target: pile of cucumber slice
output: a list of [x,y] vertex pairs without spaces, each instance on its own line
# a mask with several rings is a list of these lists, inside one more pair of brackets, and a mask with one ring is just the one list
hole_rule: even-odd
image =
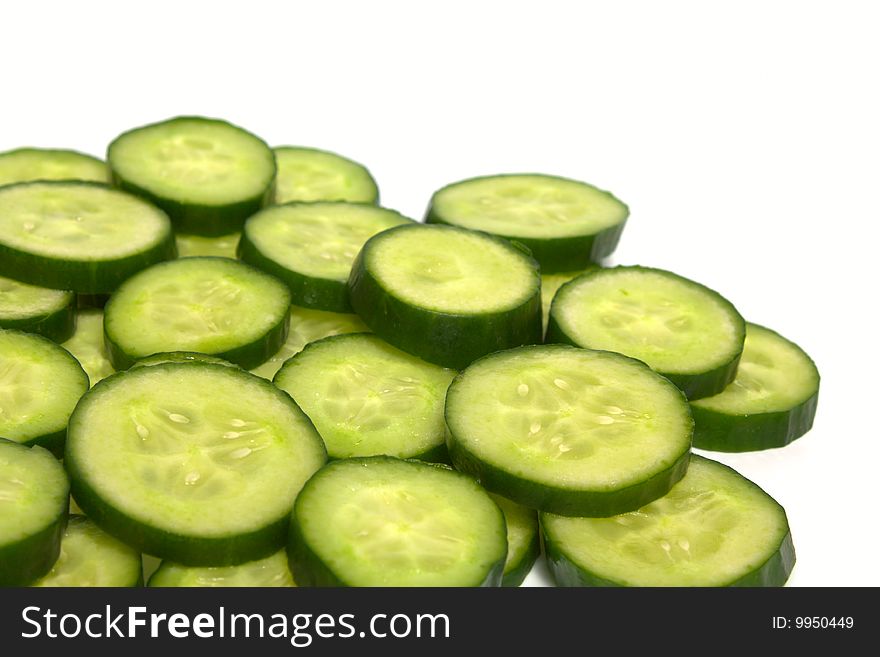
[[74,151],[24,148],[0,154],[0,586],[230,587],[235,586],[520,586],[540,558],[558,586],[782,586],[793,572],[795,553],[785,509],[764,490],[728,467],[691,451],[746,452],[783,447],[810,431],[816,411],[820,372],[802,348],[770,329],[744,320],[730,300],[677,273],[641,266],[606,266],[629,218],[629,208],[607,191],[577,180],[542,174],[498,174],[451,183],[433,194],[423,223],[379,205],[378,185],[366,167],[337,153],[299,146],[270,147],[251,132],[219,119],[180,117],[127,131],[109,144],[106,162]]

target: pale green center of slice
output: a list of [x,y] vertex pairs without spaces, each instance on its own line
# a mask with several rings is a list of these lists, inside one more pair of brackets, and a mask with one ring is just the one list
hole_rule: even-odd
[[[289,508],[303,483],[325,460],[319,439],[307,419],[284,396],[261,380],[225,366],[189,363],[138,368],[95,389],[74,420],[69,437],[73,458],[96,493],[120,512],[157,527],[191,535],[216,536],[259,528],[281,516]],[[99,425],[101,432],[91,430]]]
[[674,386],[642,365],[618,355],[564,347],[547,347],[512,351],[474,363],[450,390],[448,405],[455,412],[449,416],[450,429],[458,441],[479,458],[518,476],[550,485],[579,490],[617,490],[642,481],[671,466],[689,447],[692,431],[692,422],[687,404]]
[[81,369],[70,355],[61,348],[45,340],[26,334],[0,331],[0,436],[18,442],[25,442],[52,433],[63,430],[78,400],[88,388]]
[[111,165],[120,177],[161,196],[171,197],[185,202],[221,205],[259,196],[271,183],[275,173],[274,158],[269,148],[253,135],[223,122],[200,120],[175,120],[139,129],[121,136],[111,147],[109,158]]
[[566,287],[563,294],[558,296],[553,315],[562,330],[580,346],[619,352],[643,361],[658,371],[673,374],[702,373],[731,361],[741,349],[741,321],[730,305],[703,287],[662,272],[636,269],[610,269],[591,274]]
[[164,563],[151,580],[149,586],[160,587],[291,587],[296,586],[289,569],[287,554],[284,549],[268,557],[236,566],[222,567],[189,567],[172,563]]
[[806,400],[817,391],[819,383],[819,375],[815,365],[800,348],[772,331],[752,324],[748,324],[743,352],[735,380],[718,395],[692,402],[696,406],[710,410],[738,415],[787,411]]
[[75,332],[62,346],[71,353],[82,366],[88,375],[92,386],[115,371],[107,356],[104,343],[103,322],[103,312],[99,309],[86,308],[78,311]]
[[141,566],[141,555],[132,549],[102,531],[90,521],[83,518],[72,518],[61,544],[61,551],[58,559],[50,572],[33,585],[39,587],[103,587],[133,586],[138,579]]
[[67,478],[59,462],[47,451],[40,449],[31,449],[0,443],[0,546],[16,542],[42,529],[57,519],[67,504],[68,490]]
[[287,315],[289,304],[289,295],[286,288],[275,279],[232,260],[187,258],[159,265],[144,271],[128,281],[116,293],[107,308],[106,329],[108,334],[132,356],[139,357],[167,351],[195,351],[214,354],[249,344],[261,338]]
[[506,543],[499,512],[488,495],[471,482],[461,479],[451,472],[408,463],[371,464],[366,467],[355,461],[328,471],[310,487],[304,503],[297,503],[298,518],[309,545],[330,568],[348,584],[354,586],[452,586],[479,583],[494,562],[503,556]]
[[92,157],[71,151],[34,149],[22,149],[11,153],[0,154],[0,186],[14,183],[41,180],[84,180],[100,182],[109,182],[109,171],[104,163]]
[[450,186],[438,192],[432,202],[434,212],[448,222],[464,227],[514,237],[552,238],[594,234],[624,221],[628,214],[627,207],[608,193],[584,183],[547,176],[525,175],[510,175],[468,180]]
[[730,469],[710,461],[693,458],[684,478],[664,497],[637,511],[608,518],[570,518],[548,514],[542,514],[542,523],[552,541],[571,560],[584,569],[606,579],[632,586],[717,586],[731,583],[760,567],[778,548],[788,529],[784,513],[775,501],[753,484]]
[[176,234],[176,244],[179,257],[206,256],[215,256],[236,259],[236,251],[240,237],[240,233],[235,233],[217,237],[209,237],[181,234]]
[[354,260],[364,243],[375,234],[389,228],[411,222],[395,212],[373,206],[339,203],[315,203],[272,207],[251,218],[245,228],[247,236],[260,252],[286,269],[311,277],[343,281],[347,280]]
[[280,204],[295,201],[324,201],[375,202],[377,195],[376,185],[367,170],[359,164],[332,153],[302,148],[283,147],[274,149],[278,170],[276,184],[275,201]]
[[169,219],[161,211],[133,196],[100,186],[71,183],[34,183],[0,189],[0,242],[12,248],[45,257],[91,261],[111,260],[143,252],[162,241],[170,231]]
[[351,335],[315,344],[288,363],[275,379],[275,384],[289,393],[312,420],[325,442],[330,456],[337,458],[386,454],[403,457],[414,457],[444,443],[445,425],[443,414],[446,390],[456,372],[423,361],[398,350],[372,335]]
[[411,229],[396,230],[376,239],[369,250],[366,265],[381,285],[394,296],[408,303],[424,308],[441,312],[468,314],[479,314],[509,309],[518,306],[537,293],[539,277],[528,259],[494,239],[478,234],[438,226],[426,225]]
[[0,276],[0,318],[9,319],[16,319],[50,314],[64,308],[72,299],[72,292],[50,289],[31,285]]
[[287,340],[278,352],[265,362],[250,371],[255,374],[271,380],[287,359],[298,353],[308,344],[322,338],[340,334],[370,331],[357,315],[352,314],[331,312],[295,306],[290,307],[290,326]]

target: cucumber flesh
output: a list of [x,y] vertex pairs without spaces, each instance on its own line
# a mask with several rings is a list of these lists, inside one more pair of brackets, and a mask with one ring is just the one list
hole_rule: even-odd
[[640,267],[616,267],[590,271],[566,284],[556,293],[551,309],[547,341],[564,342],[587,348],[615,351],[643,361],[681,387],[691,400],[721,391],[734,377],[744,341],[745,325],[741,316],[727,300],[704,286],[666,271]]
[[223,235],[212,237],[207,237],[177,233],[175,238],[177,247],[178,257],[213,256],[235,259],[240,236],[240,232],[235,232],[228,235]]
[[39,287],[0,276],[0,329],[13,329],[40,334],[56,342],[61,342],[69,338],[73,333],[75,326],[76,297],[72,292]]
[[54,149],[22,148],[0,154],[0,186],[23,182],[42,180],[79,180],[100,182],[105,183],[109,182],[109,171],[104,162],[96,158],[75,151]]
[[163,212],[135,197],[96,183],[54,181],[25,183],[0,188],[0,273],[37,285],[86,293],[104,293],[112,291],[120,282],[140,269],[173,256],[174,250],[169,219]]
[[379,193],[376,183],[367,169],[358,163],[331,152],[308,148],[286,146],[273,149],[278,167],[275,192],[275,202],[281,204],[296,201],[342,201],[377,204],[379,199]]
[[502,586],[507,587],[518,587],[528,574],[540,554],[540,546],[538,520],[537,512],[517,504],[498,495],[490,495],[501,509],[505,518],[507,529],[508,552],[503,575]]
[[290,309],[289,331],[286,341],[278,351],[262,364],[250,370],[253,374],[272,380],[285,361],[300,352],[307,344],[323,338],[341,334],[367,332],[368,328],[356,314],[338,313],[305,308],[294,305]]
[[388,228],[413,222],[394,211],[365,204],[318,202],[314,203],[294,203],[270,207],[249,218],[245,225],[238,253],[242,260],[276,276],[290,287],[294,301],[298,305],[339,312],[349,312],[351,308],[348,298],[347,281],[356,255],[371,236]]
[[549,321],[549,317],[551,305],[557,291],[566,283],[572,280],[585,272],[593,269],[592,267],[586,270],[568,272],[550,273],[542,273],[541,280],[542,315],[543,327],[545,334]]
[[449,226],[411,224],[388,229],[368,240],[352,267],[349,286],[351,304],[371,330],[391,344],[424,360],[447,367],[461,369],[485,354],[541,340],[540,307],[540,279],[537,264],[520,249],[501,238]]
[[779,504],[756,485],[722,464],[693,455],[687,474],[666,496],[636,511],[609,518],[572,518],[543,513],[541,519],[550,569],[559,586],[782,586],[794,566],[795,556],[785,511]]
[[628,216],[628,208],[611,194],[582,182],[541,174],[514,174],[476,178],[451,184],[434,194],[426,218],[429,223],[443,223],[486,232],[520,242],[529,248],[545,273],[582,269],[613,252]]
[[82,308],[77,312],[75,333],[61,345],[75,357],[86,372],[92,386],[115,371],[109,359],[104,344],[103,321],[103,310],[96,308]]
[[173,352],[157,353],[139,360],[131,367],[137,367],[150,366],[168,363],[203,363],[216,364],[229,367],[237,367],[237,366],[222,359],[197,352],[192,352],[179,351]]
[[138,367],[104,380],[83,398],[70,422],[65,463],[72,477],[75,501],[100,527],[144,552],[190,565],[229,565],[267,556],[281,547],[290,509],[302,484],[327,459],[323,444],[311,423],[288,396],[264,380],[233,367],[195,362]]
[[0,586],[19,586],[26,585],[47,573],[55,562],[59,554],[62,536],[67,522],[69,486],[67,476],[59,462],[47,451],[39,447],[27,447],[0,438]]
[[286,287],[274,278],[242,263],[224,258],[194,257],[167,262],[144,271],[128,280],[113,296],[105,308],[104,328],[111,361],[118,369],[125,369],[136,360],[155,353],[175,351],[194,351],[216,356],[245,367],[254,367],[277,351],[286,338],[290,295]]
[[274,378],[275,385],[289,393],[313,422],[324,440],[331,458],[383,455],[430,460],[445,459],[445,423],[443,414],[446,391],[456,372],[428,363],[392,347],[372,334],[350,334],[326,338],[312,343],[284,364]]
[[667,493],[673,484],[683,476],[690,447],[693,423],[687,403],[680,391],[642,363],[618,354],[580,349],[562,345],[522,347],[486,356],[463,371],[450,386],[446,402],[446,419],[449,430],[448,447],[455,467],[476,477],[487,489],[529,507],[578,516],[608,516],[637,508]]
[[296,586],[289,569],[286,551],[282,550],[268,557],[236,566],[216,567],[192,567],[164,561],[149,580],[149,587],[292,587]]
[[43,337],[16,331],[0,330],[0,435],[19,443],[38,444],[53,450],[59,449],[63,443],[68,420],[76,404],[89,387],[88,377],[80,365],[66,350]]
[[297,499],[291,525],[290,557],[292,569],[300,585],[389,586],[496,586],[500,583],[507,547],[504,517],[497,505],[472,479],[441,466],[384,457],[338,460],[325,467],[309,481]]
[[32,585],[36,587],[136,587],[143,583],[141,555],[136,551],[105,533],[89,520],[82,515],[71,515],[61,545],[60,555],[49,573]]
[[181,232],[207,236],[224,235],[239,229],[246,218],[258,210],[270,200],[276,171],[274,155],[267,145],[249,132],[220,120],[195,117],[180,117],[134,129],[118,137],[108,148],[108,162],[115,182],[122,188],[146,198],[166,211]]
[[692,402],[695,425],[694,443],[697,447],[722,451],[744,451],[784,446],[804,434],[811,428],[817,405],[820,377],[815,364],[801,348],[769,329],[751,323],[746,326],[745,346],[734,381],[719,394]]

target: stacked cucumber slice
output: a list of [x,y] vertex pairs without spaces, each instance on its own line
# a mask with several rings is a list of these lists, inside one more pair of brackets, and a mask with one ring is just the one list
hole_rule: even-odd
[[789,579],[796,558],[786,512],[771,496],[728,467],[693,453],[692,448],[734,453],[784,447],[811,430],[821,380],[815,364],[800,347],[766,327],[746,322],[729,300],[695,281],[658,268],[606,265],[628,220],[629,208],[611,194],[584,182],[542,174],[507,174],[456,181],[433,194],[423,224],[380,205],[378,185],[364,165],[332,152],[299,146],[270,147],[253,133],[219,119],[179,117],[128,131],[109,144],[106,163],[75,151],[26,148],[0,154],[0,586],[142,586],[142,557],[161,561],[149,586],[520,586],[543,551],[551,578],[560,586],[781,586]]

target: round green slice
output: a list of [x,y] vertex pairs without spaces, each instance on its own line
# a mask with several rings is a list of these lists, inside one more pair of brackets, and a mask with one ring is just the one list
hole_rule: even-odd
[[172,352],[157,353],[136,361],[132,367],[152,366],[167,363],[205,363],[216,364],[231,367],[238,367],[235,365],[222,359],[199,352],[176,351]]
[[174,246],[169,218],[160,210],[133,196],[97,183],[52,181],[16,184],[0,188],[0,273],[36,285],[90,294],[111,292],[125,279],[141,269],[174,256]]
[[[556,293],[564,284],[584,273],[585,269],[577,272],[542,273],[541,278],[542,317],[544,332],[546,332],[549,321],[550,309]],[[587,269],[592,270],[592,267]]]
[[71,515],[61,543],[60,555],[49,573],[32,585],[36,587],[137,587],[143,584],[141,555],[133,549],[105,533],[83,515]]
[[297,498],[292,519],[288,553],[298,584],[308,586],[496,586],[500,584],[507,548],[504,517],[497,505],[473,479],[442,466],[387,457],[370,457],[334,461],[311,478]]
[[490,496],[501,509],[505,517],[507,532],[508,549],[502,582],[503,587],[519,587],[529,573],[540,554],[540,542],[538,522],[538,515],[535,510],[526,508],[498,495]]
[[104,530],[145,553],[189,565],[232,565],[267,556],[282,547],[293,501],[305,481],[326,461],[324,444],[306,416],[287,395],[264,380],[233,367],[189,361],[134,368],[105,379],[84,396],[71,419],[65,458],[77,504]]
[[224,235],[240,229],[245,219],[271,200],[276,170],[274,153],[262,140],[241,128],[221,120],[198,117],[179,117],[137,128],[118,136],[109,146],[107,158],[115,184],[149,200],[166,211],[181,232],[209,236]]
[[561,586],[640,586],[644,587],[699,586],[781,586],[787,581],[796,560],[785,510],[762,489],[727,466],[693,455],[687,474],[666,496],[636,511],[609,518],[574,518],[541,513],[548,564],[556,583]]
[[745,333],[745,322],[731,303],[717,293],[700,284],[667,271],[642,267],[615,267],[587,272],[561,287],[553,300],[547,334],[547,342],[563,342],[586,348],[614,351],[639,359],[678,385],[691,400],[717,394],[733,380],[742,351]]
[[324,440],[331,458],[381,455],[446,461],[444,407],[446,391],[456,372],[423,361],[389,345],[374,335],[360,333],[330,337],[308,344],[301,352],[286,362],[274,378],[275,385],[289,393],[313,422]]
[[736,376],[732,383],[719,394],[692,402],[692,410],[695,422],[694,445],[699,448],[727,452],[751,451],[783,446],[804,435],[812,426],[817,407],[820,377],[815,364],[801,348],[772,330],[750,323],[746,327],[745,343]]
[[144,271],[128,280],[112,297],[105,307],[104,328],[111,361],[118,369],[127,368],[137,360],[155,353],[177,351],[194,351],[216,356],[246,368],[256,366],[278,351],[287,335],[290,293],[280,281],[245,264],[225,258],[209,257],[193,257],[166,262]]
[[68,478],[59,462],[47,451],[37,446],[28,447],[0,438],[0,587],[26,585],[46,574],[52,567],[59,555],[62,537],[67,522],[69,489]]
[[379,192],[375,181],[369,172],[363,165],[331,152],[303,147],[284,146],[273,148],[278,168],[275,191],[275,202],[281,204],[296,201],[341,201],[377,204],[379,200]]
[[296,586],[289,569],[286,551],[282,550],[270,556],[235,566],[215,567],[199,567],[185,566],[164,560],[149,581],[148,586],[153,587],[292,587]]
[[246,222],[239,247],[239,254],[241,259],[277,277],[290,287],[294,302],[298,305],[336,312],[351,312],[347,283],[354,259],[367,240],[375,234],[392,227],[413,222],[394,211],[365,204],[320,202],[316,203],[296,203],[270,207],[253,216]]
[[240,232],[235,232],[228,235],[223,235],[212,237],[207,237],[177,233],[175,237],[178,257],[209,256],[225,257],[235,259],[240,236]]
[[253,374],[272,380],[285,361],[300,352],[307,344],[323,338],[341,334],[366,332],[369,330],[357,315],[316,310],[293,305],[290,309],[290,316],[288,337],[280,349],[264,363],[250,370]]
[[0,186],[23,182],[29,182],[39,180],[75,180],[92,181],[105,183],[109,182],[109,171],[104,162],[91,156],[74,151],[59,149],[23,148],[0,153]]
[[103,310],[96,308],[82,308],[77,312],[75,333],[61,345],[75,357],[87,374],[92,386],[115,371],[109,359],[104,343],[103,322]]
[[353,266],[349,282],[350,298],[353,307],[372,331],[393,345],[430,362],[459,369],[490,352],[541,341],[540,304],[540,279],[537,264],[518,248],[506,241],[489,235],[450,226],[412,224],[392,228],[376,235],[367,241]]
[[489,490],[525,506],[573,516],[609,516],[638,508],[665,494],[685,474],[693,427],[688,403],[677,388],[639,361],[614,353],[580,349],[564,345],[526,346],[490,355],[469,366],[451,384],[446,399],[446,419],[449,431],[448,446],[455,468],[474,476]]
[[511,174],[475,178],[454,183],[436,192],[432,198],[426,217],[427,222],[448,224],[483,231],[520,242],[529,248],[545,273],[580,270],[612,253],[617,244],[629,213],[628,208],[611,194],[583,182],[540,174]]
[[75,327],[76,296],[71,292],[35,286],[12,279],[0,276],[0,329],[13,329],[40,334],[56,342],[61,342],[67,339],[73,334]]
[[24,444],[38,444],[54,451],[60,450],[64,440],[69,418],[81,396],[89,389],[89,377],[69,352],[47,339],[37,335],[8,330],[0,330],[0,436]]

